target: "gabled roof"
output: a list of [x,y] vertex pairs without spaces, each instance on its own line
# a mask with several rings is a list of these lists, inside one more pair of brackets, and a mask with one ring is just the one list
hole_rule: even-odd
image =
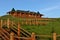
[[20,12],[24,13],[28,13],[32,14],[30,13],[39,15],[43,16],[43,14],[40,14],[39,10],[38,12],[29,11],[21,10],[15,10],[13,7],[12,10],[7,13],[14,12]]

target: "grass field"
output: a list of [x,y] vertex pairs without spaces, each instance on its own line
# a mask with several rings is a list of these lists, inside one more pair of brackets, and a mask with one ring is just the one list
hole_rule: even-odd
[[[50,20],[38,20],[38,22],[46,22],[44,23],[49,22],[45,25],[27,25],[25,24],[20,26],[23,28],[29,32],[31,32],[29,33],[35,32],[35,34],[39,35],[37,34],[41,35],[39,34],[45,34],[50,35],[51,34],[53,29],[51,28],[54,28],[54,31],[58,34],[60,34],[60,29],[59,31],[60,27],[60,18],[46,18],[48,19],[52,19]],[[3,15],[5,16],[1,16],[0,19],[1,19],[5,20],[9,18],[10,20],[16,22],[16,24],[19,20],[20,24],[23,20],[35,20],[33,19],[29,18],[31,19],[27,18],[16,18],[9,15]],[[44,19],[46,19],[45,17]]]

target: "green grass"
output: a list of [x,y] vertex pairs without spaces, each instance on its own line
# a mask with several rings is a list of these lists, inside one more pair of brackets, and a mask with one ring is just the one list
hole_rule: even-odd
[[[44,25],[27,25],[25,24],[20,26],[23,28],[29,32],[31,32],[29,33],[36,32],[34,33],[38,35],[39,33],[39,35],[42,34],[50,35],[52,32],[52,28],[54,28],[54,31],[58,34],[60,34],[60,18],[47,18],[52,20],[38,20],[38,22],[48,22],[48,24]],[[7,20],[8,18],[12,21],[16,22],[16,23],[20,22],[20,23],[24,20],[35,20],[33,19],[29,18],[31,19],[27,18],[16,18],[9,15],[4,15],[6,16],[1,16],[0,19]]]

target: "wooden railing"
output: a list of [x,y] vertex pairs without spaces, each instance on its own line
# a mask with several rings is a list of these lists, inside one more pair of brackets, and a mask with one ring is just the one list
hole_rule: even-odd
[[[30,33],[25,30],[24,29],[20,27],[20,23],[19,22],[17,24],[13,22],[8,19],[7,19],[7,21],[3,22],[3,20],[0,20],[0,37],[3,38],[3,40],[15,40],[17,38],[19,40],[23,39],[23,40],[36,40],[35,36],[36,37],[35,33],[30,34]],[[53,40],[57,40],[57,37],[59,37],[60,35],[58,35],[55,32],[54,33],[52,33],[52,36],[51,36]],[[21,34],[21,31],[23,34],[29,36],[26,34],[24,32],[28,33],[29,35],[32,35],[30,37],[22,37],[20,35]],[[6,25],[7,26],[7,30],[3,28],[3,25]],[[17,34],[16,34],[12,31],[12,32],[10,32],[11,30],[10,29],[14,30]],[[44,36],[44,35],[39,35],[44,37],[49,35],[46,35]],[[16,27],[13,26],[15,25]],[[23,31],[25,31],[23,32]],[[9,31],[9,32],[8,32]],[[50,37],[50,36],[49,36]]]
[[8,36],[1,30],[0,31],[1,34],[0,35],[4,35],[2,36],[4,37],[8,40],[9,40]]
[[[30,39],[30,40],[35,40],[33,37],[35,37],[34,33],[32,33],[32,35],[28,32],[27,31],[20,27],[20,24],[18,23],[18,25],[15,24],[17,27],[16,28],[12,26],[14,26],[14,24],[13,24],[14,22],[12,22],[8,18],[7,21],[3,22],[3,20],[0,20],[0,34],[2,38],[3,38],[4,40],[15,40],[16,37],[18,40],[23,39],[23,40],[29,40]],[[31,35],[31,37],[28,37],[26,38],[26,37],[20,37],[20,32],[22,32],[24,35],[27,35],[24,32],[26,32]],[[17,33],[17,36],[14,35],[15,33],[12,31],[12,33],[10,31],[11,31],[11,29],[14,30]],[[5,27],[3,25],[6,25],[8,27],[5,29]],[[9,35],[11,33],[11,35]],[[23,32],[23,31],[25,31]],[[23,30],[23,31],[22,30]],[[27,36],[28,36],[28,35]]]
[[[28,31],[25,30],[26,30],[20,27],[20,24],[18,23],[18,25],[12,22],[13,24],[12,24],[12,27],[13,27],[13,25],[16,26],[16,27],[14,27],[16,31],[18,29],[19,30],[20,29],[20,32],[21,32],[27,36],[28,36],[27,34],[31,35]],[[17,28],[17,26],[19,26],[19,27]],[[18,29],[18,28],[20,28]],[[26,32],[24,33],[24,32]],[[26,33],[27,33],[27,34]]]
[[27,38],[29,37],[18,37],[14,36],[14,35],[13,31],[10,35],[10,40],[15,40],[15,38],[18,38],[20,40],[20,39],[27,40],[35,40],[35,33],[32,33],[31,37]]
[[1,39],[6,40],[6,38],[4,36],[0,34]]

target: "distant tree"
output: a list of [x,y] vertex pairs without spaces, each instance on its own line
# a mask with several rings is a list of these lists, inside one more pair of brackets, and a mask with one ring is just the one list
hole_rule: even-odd
[[39,10],[37,13],[38,14],[40,14]]
[[11,11],[15,11],[15,9],[13,7]]

